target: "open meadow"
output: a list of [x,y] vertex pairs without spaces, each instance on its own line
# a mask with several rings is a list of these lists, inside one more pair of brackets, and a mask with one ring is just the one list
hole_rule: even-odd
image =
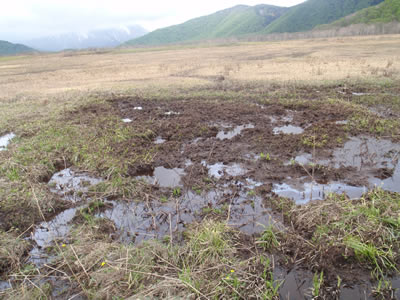
[[400,299],[400,45],[400,35],[375,36],[155,48],[123,48],[111,50],[77,51],[0,58],[0,299],[155,299]]

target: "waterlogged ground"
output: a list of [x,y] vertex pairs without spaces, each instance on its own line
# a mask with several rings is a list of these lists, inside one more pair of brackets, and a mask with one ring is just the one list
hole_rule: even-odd
[[[339,86],[305,86],[283,91],[270,87],[246,95],[247,87],[230,88],[218,85],[211,88],[183,91],[178,95],[102,95],[91,102],[61,113],[55,123],[64,123],[66,129],[43,131],[42,139],[54,138],[55,142],[44,145],[31,134],[28,144],[12,143],[19,133],[2,136],[0,148],[9,161],[1,166],[9,181],[14,183],[25,169],[16,164],[28,164],[37,142],[39,149],[49,151],[49,167],[35,173],[39,186],[28,190],[35,201],[30,208],[37,213],[32,226],[17,236],[26,244],[18,261],[2,265],[3,274],[0,289],[6,295],[19,295],[18,287],[22,284],[29,290],[42,285],[38,293],[61,299],[75,296],[85,298],[95,295],[109,299],[112,295],[100,286],[109,284],[101,272],[105,267],[110,272],[127,272],[114,292],[126,296],[143,292],[142,296],[172,298],[187,288],[192,292],[189,298],[342,299],[395,299],[399,296],[400,280],[398,276],[399,249],[400,135],[397,105],[392,110],[361,102],[360,98],[386,92],[357,87],[350,91]],[[200,283],[201,274],[208,274],[214,267],[217,279],[207,286]],[[11,231],[15,223],[4,207],[2,226]],[[42,207],[37,199],[46,195],[53,201]],[[151,262],[138,251],[150,247]],[[164,246],[147,246],[151,240],[159,240]],[[129,273],[127,268],[139,265],[140,269]],[[210,256],[200,265],[203,251]],[[168,286],[168,295],[157,284]],[[392,97],[392,104],[400,101],[398,95]],[[139,287],[151,283],[149,290]],[[119,250],[128,246],[123,255]]]

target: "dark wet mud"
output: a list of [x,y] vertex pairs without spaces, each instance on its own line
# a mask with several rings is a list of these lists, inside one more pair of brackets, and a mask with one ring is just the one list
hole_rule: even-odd
[[[256,237],[270,225],[285,231],[284,219],[269,206],[269,199],[278,196],[293,199],[296,204],[303,204],[315,200],[324,200],[330,193],[345,194],[351,199],[360,197],[371,188],[379,186],[388,191],[400,192],[400,166],[399,161],[400,145],[388,139],[380,139],[370,136],[353,136],[344,128],[351,112],[327,107],[316,108],[312,110],[302,107],[290,110],[281,105],[259,105],[249,102],[243,103],[181,100],[177,101],[145,101],[134,98],[121,98],[113,101],[125,126],[144,126],[154,133],[153,139],[136,146],[145,149],[152,149],[158,153],[151,163],[136,162],[129,165],[127,175],[144,184],[150,186],[154,193],[149,192],[140,202],[134,199],[101,199],[107,205],[105,209],[96,213],[95,217],[109,219],[116,227],[115,238],[125,243],[140,244],[143,240],[168,238],[173,241],[182,241],[182,234],[189,225],[208,217],[223,220],[246,235]],[[51,191],[76,204],[75,208],[64,211],[52,220],[36,227],[31,239],[37,244],[30,253],[30,260],[39,266],[52,258],[43,251],[58,241],[66,241],[75,216],[91,200],[87,195],[90,187],[103,181],[87,174],[67,169],[54,175],[49,184]],[[311,299],[312,273],[296,267],[291,269],[277,268],[275,277],[284,280],[279,292],[282,299]],[[344,285],[333,299],[371,299],[371,283],[366,281],[360,284]],[[310,137],[322,131],[327,140],[321,147],[309,145]],[[396,278],[392,285],[399,284]]]
[[[178,101],[164,102],[143,102],[138,99],[123,99],[114,102],[123,117],[128,117],[134,120],[131,126],[151,121],[151,128],[157,136],[161,136],[167,142],[157,145],[159,153],[152,166],[166,166],[184,169],[182,177],[183,189],[197,197],[189,197],[181,203],[188,208],[190,203],[203,203],[188,214],[195,221],[196,211],[219,211],[218,201],[210,201],[208,193],[198,195],[194,193],[193,186],[205,187],[204,179],[228,195],[237,192],[236,200],[230,203],[231,218],[229,223],[236,224],[245,233],[252,235],[261,232],[254,229],[254,224],[282,224],[280,219],[270,211],[264,200],[277,195],[293,199],[297,204],[304,204],[312,200],[324,200],[330,193],[345,194],[351,199],[359,198],[370,189],[379,186],[389,191],[397,192],[400,186],[398,160],[400,145],[386,138],[378,139],[372,136],[354,136],[346,129],[351,112],[327,107],[315,107],[311,110],[306,107],[299,107],[291,110],[278,105],[260,105],[249,103],[226,103]],[[280,289],[281,299],[311,299],[312,278],[313,274],[301,269],[293,270],[279,275],[286,281]],[[359,283],[345,284],[338,290],[332,289],[332,299],[373,299],[370,288],[375,284],[366,279]],[[168,227],[177,228],[177,222],[167,221],[167,216],[173,218],[172,210],[166,210],[164,230],[164,236],[168,236]],[[310,142],[310,137],[319,135],[326,139],[321,145],[313,146]],[[131,109],[139,104],[144,109],[139,112]],[[130,227],[135,223],[130,222],[116,227]],[[240,191],[233,190],[232,185],[240,185]],[[149,233],[160,238],[155,232]],[[164,115],[169,112],[177,112],[173,114]],[[206,203],[212,203],[208,209]],[[116,220],[125,219],[117,216]],[[237,209],[238,214],[231,213]]]

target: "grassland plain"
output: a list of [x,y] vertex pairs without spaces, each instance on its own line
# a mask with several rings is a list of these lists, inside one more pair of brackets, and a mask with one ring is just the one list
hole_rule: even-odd
[[[388,164],[377,167],[379,159],[398,160],[400,135],[400,40],[398,36],[366,37],[241,44],[220,47],[202,46],[190,48],[132,49],[95,52],[76,52],[0,59],[0,136],[12,132],[17,134],[5,151],[0,151],[0,297],[7,299],[122,299],[163,298],[218,299],[349,299],[360,296],[379,299],[395,299],[399,265],[400,196],[398,192],[372,189],[356,197],[332,194],[302,204],[279,195],[275,185],[301,178],[317,186],[334,182],[354,187],[367,186],[370,178],[390,179],[398,173]],[[335,156],[333,151],[360,137],[392,146],[381,159],[367,153],[368,169],[323,163]],[[98,178],[98,183],[77,192],[52,183],[53,174],[66,169]],[[158,171],[172,170],[181,175],[176,183],[149,181]],[[299,134],[284,134],[275,131],[290,125],[303,129]],[[52,233],[50,244],[39,246],[38,232]],[[295,158],[304,154],[311,156],[311,163],[299,163]],[[69,220],[62,224],[66,212],[74,212]]]

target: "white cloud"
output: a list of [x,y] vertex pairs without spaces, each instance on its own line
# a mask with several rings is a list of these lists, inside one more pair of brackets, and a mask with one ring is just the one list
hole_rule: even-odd
[[[176,0],[164,1],[156,0],[140,1],[118,0],[15,0],[0,0],[1,5],[0,16],[0,39],[13,41],[66,32],[79,32],[83,33],[93,29],[115,26],[123,26],[135,24],[139,24],[150,30],[181,23],[192,18],[204,15],[239,4],[256,5],[261,1],[231,0],[213,1],[209,0],[197,1],[180,1]],[[289,6],[297,4],[305,0],[265,0],[268,4],[284,6]]]

